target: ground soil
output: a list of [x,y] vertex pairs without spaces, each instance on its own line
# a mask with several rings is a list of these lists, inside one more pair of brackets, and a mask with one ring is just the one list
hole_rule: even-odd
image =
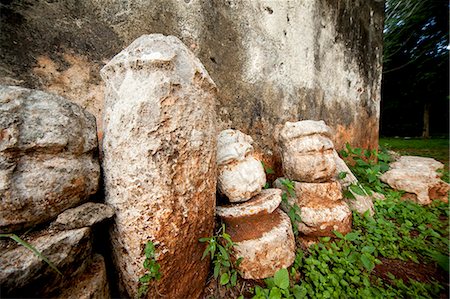
[[448,273],[435,264],[415,263],[412,261],[405,261],[394,259],[380,258],[382,264],[376,266],[372,273],[374,275],[380,278],[385,282],[389,284],[393,283],[388,276],[388,272],[392,274],[398,279],[402,279],[407,286],[409,283],[409,278],[423,283],[429,283],[436,281],[445,288],[442,290],[440,298],[448,298],[449,290],[449,278]]

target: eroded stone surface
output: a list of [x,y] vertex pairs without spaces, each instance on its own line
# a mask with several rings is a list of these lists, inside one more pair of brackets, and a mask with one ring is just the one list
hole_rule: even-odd
[[301,207],[301,222],[298,223],[299,231],[304,234],[310,236],[327,236],[334,237],[333,229],[343,234],[345,234],[351,231],[351,224],[352,214],[347,204],[343,201],[337,201],[335,202],[311,202]]
[[[288,200],[291,204],[295,201],[298,205],[304,205],[308,203],[317,201],[319,202],[338,201],[343,198],[340,183],[336,181],[327,182],[323,183],[307,183],[293,181],[294,187],[295,199],[288,193]],[[282,190],[287,191],[287,187],[282,184],[282,182],[286,178],[279,178],[274,181],[274,186]]]
[[388,184],[395,189],[402,190],[416,195],[412,198],[418,203],[424,205],[430,204],[435,199],[440,199],[448,202],[448,193],[450,188],[448,184],[440,179],[440,175],[435,171],[443,167],[443,164],[431,158],[418,157],[412,156],[402,156],[395,162],[390,164],[391,168],[380,177],[382,181]]
[[273,168],[280,162],[271,133],[277,124],[298,119],[324,119],[336,132],[334,143],[338,149],[342,148],[346,142],[361,148],[376,148],[378,141],[378,127],[381,78],[384,6],[382,1],[301,1],[294,5],[286,1],[221,1],[213,3],[190,0],[133,0],[133,2],[86,0],[75,6],[72,0],[35,0],[26,5],[16,5],[16,1],[6,1],[0,21],[4,34],[0,35],[0,49],[4,56],[0,62],[0,81],[54,91],[79,103],[97,116],[101,116],[104,89],[97,71],[115,54],[141,34],[158,33],[177,36],[202,60],[221,92],[218,95],[218,120],[223,128],[237,128],[258,140],[258,151],[264,153],[266,164]]
[[[364,196],[354,193],[350,188],[348,192],[351,192],[355,198],[353,199],[345,198],[346,203],[349,205],[350,209],[356,211],[362,215],[368,210],[370,215],[374,214],[373,202],[371,196]],[[341,179],[337,178],[343,187],[347,187],[350,185],[358,182],[358,180],[351,171],[344,161],[341,159],[336,151],[334,151],[335,160],[336,164],[337,174],[343,172],[347,173],[345,177]]]
[[250,216],[255,215],[262,213],[271,214],[280,204],[282,199],[281,196],[282,191],[279,189],[264,189],[257,195],[252,198],[248,201],[244,203],[227,205],[228,206],[218,206],[216,209],[216,213],[219,217],[224,218],[234,218]]
[[88,202],[77,207],[69,209],[58,215],[57,219],[51,223],[51,227],[55,229],[62,230],[76,229],[77,228],[88,227],[100,222],[101,222],[114,216],[114,210],[112,207],[105,204]]
[[281,209],[276,209],[273,213],[257,216],[253,216],[230,220],[225,220],[230,235],[236,246],[232,254],[234,259],[241,257],[244,258],[238,268],[241,272],[244,279],[263,279],[274,275],[279,269],[288,267],[293,263],[295,256],[295,242],[289,217]]
[[324,182],[333,178],[336,172],[336,166],[333,153],[334,148],[333,144],[329,138],[332,130],[322,121],[318,121],[306,120],[293,123],[287,122],[275,133],[275,137],[278,141],[279,150],[281,155],[283,169],[285,176],[293,180],[307,182]]
[[246,201],[261,191],[266,182],[266,177],[264,169],[260,160],[253,155],[252,138],[237,130],[228,129],[221,132],[218,137],[217,161],[218,167],[218,188],[221,193],[228,197],[231,202],[241,202]]
[[64,289],[62,293],[57,296],[57,298],[64,299],[106,299],[110,298],[106,269],[104,258],[100,254],[95,254],[92,260],[83,273],[73,279],[67,289]]
[[156,246],[156,260],[160,264],[163,276],[156,284],[159,293],[168,298],[197,298],[202,291],[208,272],[209,260],[201,260],[204,247],[199,244],[199,238],[213,235],[216,183],[216,155],[217,137],[215,107],[215,85],[200,62],[175,36],[143,35],[111,60],[102,70],[101,74],[106,83],[103,148],[104,152],[104,171],[106,200],[116,211],[115,222],[110,232],[112,245],[113,257],[121,283],[131,297],[135,297],[138,287],[138,280],[145,272],[143,265],[145,244],[151,240]]
[[34,237],[27,241],[52,262],[55,267],[64,274],[60,276],[46,263],[26,248],[15,244],[13,248],[4,248],[0,249],[0,284],[2,288],[2,296],[9,297],[45,297],[50,296],[68,280],[84,270],[84,264],[91,254],[91,235],[89,227],[78,229],[46,234]]
[[29,227],[50,220],[64,210],[74,206],[85,200],[97,191],[100,171],[98,160],[95,156],[97,151],[97,140],[95,118],[76,104],[70,102],[62,97],[34,90],[11,86],[0,86],[0,198],[0,232],[8,232]]

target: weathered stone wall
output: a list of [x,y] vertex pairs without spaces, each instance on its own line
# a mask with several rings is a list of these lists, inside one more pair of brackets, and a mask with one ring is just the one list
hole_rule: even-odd
[[264,155],[265,162],[279,161],[271,134],[276,124],[304,119],[325,120],[335,131],[335,142],[338,149],[347,141],[356,146],[377,147],[380,91],[383,12],[383,0],[374,0],[234,1],[160,0],[156,1],[136,0],[115,1],[111,0],[96,0],[26,1],[12,0],[1,3],[0,68],[0,83],[15,84],[52,91],[65,96],[80,104],[96,116],[100,125],[104,87],[99,77],[99,69],[125,46],[142,34],[159,33],[178,36],[200,58],[218,87],[218,111],[222,129],[232,127],[251,135]]

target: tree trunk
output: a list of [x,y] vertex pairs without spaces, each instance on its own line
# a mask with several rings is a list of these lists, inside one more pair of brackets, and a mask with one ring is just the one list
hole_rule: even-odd
[[422,138],[428,139],[430,137],[429,130],[430,125],[429,120],[429,115],[430,105],[429,103],[425,103],[424,107],[423,118],[423,125]]

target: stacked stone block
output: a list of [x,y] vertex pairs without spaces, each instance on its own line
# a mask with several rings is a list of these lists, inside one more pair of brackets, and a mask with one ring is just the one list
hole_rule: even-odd
[[281,189],[262,189],[266,182],[265,172],[260,160],[255,157],[252,144],[252,138],[239,131],[230,129],[222,131],[219,135],[217,159],[218,169],[218,188],[221,193],[228,197],[230,204],[217,207],[216,213],[226,225],[227,230],[236,246],[232,254],[234,259],[244,258],[238,267],[244,279],[262,279],[272,276],[280,269],[289,267],[293,263],[295,256],[295,242],[289,217],[279,207],[281,200]]
[[[345,234],[351,231],[351,218],[352,214],[347,204],[343,199],[341,185],[336,179],[336,167],[333,144],[331,140],[331,130],[323,121],[306,120],[293,123],[288,122],[277,132],[276,136],[282,159],[283,170],[286,177],[294,182],[295,196],[288,196],[288,205],[282,205],[287,212],[290,205],[297,204],[301,211],[301,220],[298,224],[300,237],[314,237],[329,236],[334,237],[334,230]],[[274,182],[275,187],[285,189],[280,178]]]

